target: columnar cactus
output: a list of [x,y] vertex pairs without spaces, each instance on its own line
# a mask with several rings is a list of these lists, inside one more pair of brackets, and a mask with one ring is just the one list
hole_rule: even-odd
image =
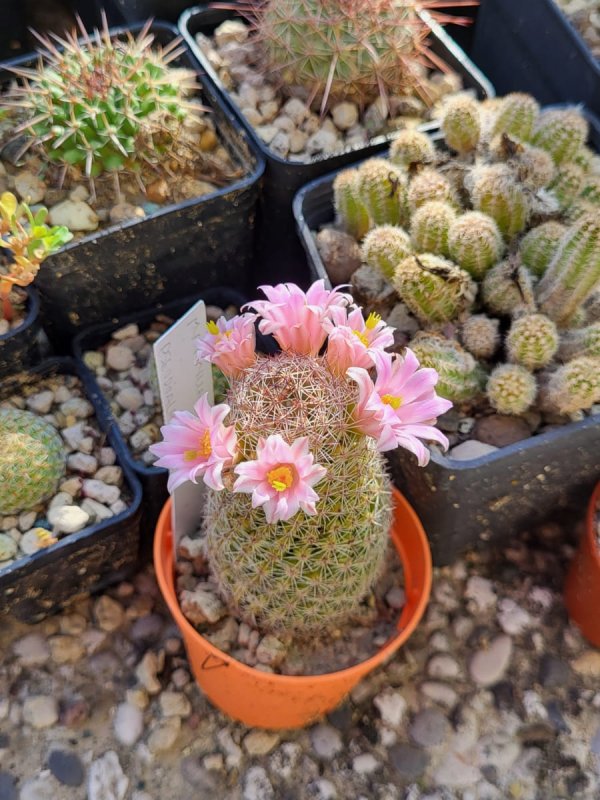
[[401,228],[396,226],[386,225],[374,228],[365,236],[361,248],[361,259],[370,266],[380,271],[389,281],[393,279],[397,266],[412,253],[410,236]]
[[412,215],[410,230],[412,246],[416,252],[431,253],[448,257],[448,233],[451,225],[456,217],[456,210],[448,203],[436,201],[431,201],[423,204]]
[[339,172],[333,182],[334,204],[337,219],[345,230],[359,241],[364,237],[371,225],[368,211],[360,196],[360,187],[358,171],[353,169],[348,169]]
[[419,332],[410,344],[412,349],[423,366],[435,369],[439,376],[437,387],[438,394],[456,403],[472,400],[480,394],[485,382],[485,373],[472,355],[463,349],[458,342],[434,334]]
[[531,370],[539,369],[548,365],[552,360],[558,349],[559,337],[556,325],[547,317],[541,314],[526,314],[514,320],[507,335],[506,342],[507,351],[510,361],[515,362]]
[[417,130],[410,129],[406,129],[399,132],[390,147],[389,159],[394,164],[401,167],[408,168],[414,165],[425,164],[429,164],[435,161],[435,148],[431,139],[424,133]]
[[559,244],[567,230],[564,224],[551,220],[531,229],[519,243],[519,252],[523,263],[536,277],[541,277],[544,273],[555,254]]
[[493,131],[496,135],[504,133],[521,141],[528,141],[532,136],[535,123],[539,113],[539,105],[532,96],[524,93],[515,92],[505,96],[499,101],[495,116]]
[[514,166],[518,179],[526,189],[535,192],[547,186],[555,177],[557,169],[551,155],[541,148],[525,144],[521,146],[514,160]]
[[474,356],[478,359],[488,359],[492,358],[498,348],[500,341],[499,324],[499,320],[482,314],[478,314],[468,317],[463,323],[460,330],[460,335],[463,346]]
[[578,356],[584,355],[596,357],[600,357],[600,320],[587,326],[580,328],[567,331],[561,336],[558,356],[561,360],[567,361]]
[[66,462],[66,453],[61,439],[55,428],[42,418],[31,412],[10,408],[0,408],[0,515],[16,514],[33,508],[54,494],[64,473]]
[[379,158],[371,158],[364,162],[358,169],[358,175],[360,196],[366,207],[373,222],[377,225],[402,225],[406,218],[406,177],[403,171],[386,160]]
[[450,227],[448,234],[448,251],[451,259],[468,272],[472,277],[481,280],[492,265],[498,262],[504,252],[504,243],[496,222],[489,216],[480,212],[472,211],[461,215],[454,220]]
[[430,167],[426,167],[411,179],[408,189],[408,204],[412,214],[421,206],[426,203],[431,201],[446,202],[454,205],[454,193],[450,181],[440,172]]
[[570,414],[590,408],[594,404],[600,402],[600,358],[588,356],[580,356],[560,367],[550,375],[548,382],[544,389],[543,403],[545,407],[555,410],[562,414]]
[[398,265],[393,282],[397,292],[410,311],[422,321],[432,323],[442,323],[455,319],[464,311],[468,310],[474,302],[477,290],[476,285],[467,272],[446,259],[426,253],[409,257]]
[[473,207],[493,218],[496,222],[502,234],[507,240],[511,240],[525,229],[531,210],[528,198],[524,190],[517,182],[513,173],[505,164],[476,166],[469,177],[469,185]]
[[459,95],[448,100],[444,109],[441,125],[447,145],[461,155],[466,155],[476,150],[479,142],[481,130],[481,119],[479,107],[477,101],[465,95]]
[[530,274],[526,268],[513,260],[508,259],[490,269],[486,275],[481,285],[481,295],[484,304],[489,311],[500,316],[508,316],[524,310],[532,310],[535,306],[533,291],[533,282]]
[[533,404],[536,398],[537,390],[537,384],[535,376],[522,366],[515,364],[501,364],[494,369],[490,375],[486,387],[486,396],[491,406],[501,414],[512,415],[519,415],[525,413]]
[[554,194],[558,200],[561,209],[567,209],[573,203],[580,193],[584,182],[584,172],[582,168],[573,163],[566,163],[561,166],[556,175],[548,187]]
[[575,109],[553,109],[542,112],[535,125],[532,139],[532,143],[548,151],[552,156],[556,164],[560,165],[571,160],[579,153],[586,142],[588,134],[588,124],[584,117]]

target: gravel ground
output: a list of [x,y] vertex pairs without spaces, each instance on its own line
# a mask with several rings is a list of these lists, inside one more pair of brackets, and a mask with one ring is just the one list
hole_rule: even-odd
[[150,567],[100,597],[81,600],[61,614],[29,628],[4,618],[0,632],[0,800],[195,800],[223,798],[234,800],[581,800],[596,800],[600,795],[600,652],[590,647],[567,620],[560,587],[572,549],[573,531],[551,523],[509,541],[503,550],[470,556],[435,572],[432,601],[415,634],[386,668],[374,673],[354,690],[350,699],[326,719],[306,730],[275,733],[248,729],[225,718],[210,705],[192,680],[177,632],[161,602]]

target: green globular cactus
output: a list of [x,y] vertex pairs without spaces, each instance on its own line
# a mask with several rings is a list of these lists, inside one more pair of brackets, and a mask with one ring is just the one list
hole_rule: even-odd
[[580,356],[555,370],[549,377],[547,384],[544,388],[542,404],[544,408],[563,414],[569,414],[588,409],[596,403],[600,402],[600,358],[588,356]]
[[406,129],[399,132],[390,147],[389,158],[392,163],[401,167],[407,168],[417,164],[428,164],[435,161],[436,153],[434,145],[430,138],[424,133],[417,130]]
[[347,379],[333,376],[321,359],[282,354],[258,361],[233,380],[228,401],[231,410],[227,422],[235,425],[239,449],[245,458],[255,458],[257,440],[285,431],[286,442],[308,436],[310,452],[316,462],[327,469],[327,475],[316,487],[319,496],[314,517],[300,512],[290,519],[267,524],[263,507],[253,509],[250,494],[227,492],[208,492],[205,513],[208,558],[222,594],[247,622],[266,631],[293,631],[301,635],[320,631],[355,610],[380,573],[387,546],[391,516],[390,489],[384,463],[372,440],[352,433],[347,411],[356,401],[356,388]]
[[526,193],[523,187],[519,185],[512,171],[504,164],[476,166],[472,171],[466,182],[471,194],[471,199],[474,209],[483,212],[495,220],[504,238],[509,241],[524,230],[530,217],[530,204]]
[[33,508],[54,494],[65,471],[66,453],[61,438],[53,426],[32,412],[9,408],[0,408],[0,515],[16,514]]
[[431,333],[419,332],[410,343],[410,347],[415,353],[420,362],[421,366],[435,369],[439,376],[435,391],[440,395],[456,403],[465,402],[475,398],[482,392],[485,381],[485,372],[470,353],[466,352],[458,342]]
[[396,269],[393,284],[399,296],[414,315],[423,322],[440,323],[451,321],[472,306],[477,292],[477,286],[466,271],[446,259],[426,253],[411,256],[400,263]]
[[410,231],[412,244],[415,251],[431,253],[444,256],[448,256],[448,233],[451,225],[456,217],[456,211],[449,203],[437,201],[429,201],[420,206],[413,214],[411,220]]
[[488,359],[492,358],[498,348],[500,342],[499,325],[499,320],[482,314],[477,314],[469,317],[463,322],[460,331],[460,337],[463,345],[476,359]]
[[408,189],[408,204],[412,213],[427,202],[435,201],[453,204],[455,199],[453,189],[449,180],[437,170],[429,167],[426,167],[411,179]]
[[600,215],[590,214],[582,217],[567,231],[544,275],[536,288],[536,297],[540,310],[552,319],[561,327],[567,327],[572,317],[600,284]]
[[506,338],[506,349],[511,362],[515,362],[531,370],[539,369],[549,365],[557,351],[559,343],[559,336],[556,326],[552,320],[541,314],[526,314],[513,321]]
[[600,321],[596,321],[584,327],[567,331],[561,336],[558,354],[558,358],[564,362],[581,355],[600,357]]
[[541,113],[534,128],[532,143],[544,149],[551,154],[556,164],[560,165],[573,159],[585,144],[588,136],[588,124],[584,117],[575,109],[551,109]]
[[522,366],[515,364],[501,364],[494,369],[490,375],[486,387],[486,396],[491,406],[500,413],[507,415],[520,415],[527,411],[534,403],[537,392],[537,382],[535,376]]
[[474,211],[462,214],[451,224],[448,234],[448,251],[451,259],[476,279],[481,280],[491,266],[499,261],[504,251],[504,244],[502,236],[494,219],[483,213]]
[[504,133],[521,141],[528,141],[532,136],[535,123],[539,113],[539,104],[532,96],[524,93],[516,92],[505,95],[499,102],[494,119],[493,134],[499,134]]
[[368,210],[370,216],[375,225],[403,225],[406,220],[406,197],[407,181],[405,173],[398,167],[381,158],[372,158],[362,163],[358,170],[359,191],[361,199]]
[[526,268],[517,262],[510,260],[505,260],[489,270],[481,284],[481,293],[483,302],[487,309],[493,313],[502,316],[509,316],[522,311],[529,311],[535,308],[532,277]]
[[412,253],[410,236],[401,227],[385,225],[372,229],[364,238],[361,248],[361,258],[365,263],[381,272],[389,282],[393,279],[397,266]]
[[460,155],[465,155],[475,151],[479,143],[481,131],[481,117],[479,104],[476,100],[465,95],[457,95],[446,102],[442,115],[441,125],[446,144]]
[[564,225],[556,221],[548,221],[530,230],[519,243],[519,252],[523,263],[536,277],[541,277],[544,273],[555,254],[560,243],[567,229]]
[[369,214],[360,196],[360,188],[358,171],[353,168],[339,172],[333,182],[334,206],[337,220],[347,233],[353,236],[357,241],[361,241],[371,226]]
[[555,177],[548,186],[557,199],[561,210],[565,210],[569,208],[581,192],[584,181],[584,172],[582,168],[573,163],[562,164]]
[[200,110],[185,98],[196,86],[194,72],[178,74],[175,80],[168,65],[181,53],[176,40],[165,48],[155,46],[147,24],[135,38],[132,34],[111,40],[106,23],[99,35],[89,36],[83,31],[84,41],[81,45],[73,32],[60,41],[60,51],[49,38],[40,38],[44,48],[37,68],[15,70],[25,81],[15,91],[11,101],[20,109],[25,109],[26,117],[19,129],[31,137],[36,148],[47,160],[68,167],[77,167],[90,179],[107,172],[118,174],[123,171],[139,172],[143,163],[155,169],[172,159],[180,160],[175,148],[185,118]]

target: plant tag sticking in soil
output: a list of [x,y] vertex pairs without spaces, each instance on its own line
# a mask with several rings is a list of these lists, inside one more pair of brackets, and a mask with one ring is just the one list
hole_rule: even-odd
[[[197,361],[195,339],[205,332],[206,318],[204,301],[198,301],[157,340],[153,347],[164,422],[168,423],[175,411],[192,411],[201,394],[208,393],[209,401],[213,403],[213,387],[211,365],[205,361]],[[175,547],[183,536],[193,534],[199,526],[203,506],[205,485],[201,482],[197,484],[188,481],[173,492],[172,519]]]

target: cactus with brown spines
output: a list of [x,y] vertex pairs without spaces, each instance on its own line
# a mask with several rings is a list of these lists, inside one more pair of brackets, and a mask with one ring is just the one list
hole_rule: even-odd
[[521,240],[519,244],[519,252],[523,263],[536,277],[541,277],[555,254],[559,244],[567,230],[566,226],[557,221],[551,220],[531,229]]
[[485,372],[472,355],[462,348],[458,342],[435,334],[420,332],[413,338],[410,346],[417,356],[422,366],[435,369],[438,373],[439,377],[436,389],[438,394],[456,403],[472,400],[480,394],[485,383]]
[[467,180],[474,209],[483,212],[495,220],[504,238],[509,241],[524,230],[530,217],[531,207],[528,197],[522,186],[518,183],[514,174],[507,165],[501,164],[476,166]]
[[504,249],[504,243],[496,222],[486,214],[472,210],[459,216],[451,224],[448,233],[448,252],[452,260],[468,272],[473,278],[481,280],[491,266],[497,263],[502,256]]
[[441,121],[441,125],[446,144],[460,155],[464,156],[475,151],[479,143],[481,132],[481,116],[479,104],[476,100],[466,95],[459,95],[449,99],[445,104]]
[[394,275],[393,284],[399,296],[414,315],[424,323],[444,323],[455,319],[463,312],[469,309],[474,302],[477,290],[476,285],[467,272],[448,260],[428,253],[410,256],[399,264]]
[[462,324],[460,330],[460,337],[463,345],[475,358],[485,360],[491,359],[498,349],[500,343],[499,320],[488,316],[484,314],[475,314],[468,317]]
[[558,351],[558,358],[563,361],[567,361],[578,356],[584,355],[596,357],[600,357],[600,321],[596,321],[587,326],[570,330],[564,332],[560,339],[560,345]]
[[535,123],[540,112],[539,105],[532,96],[524,93],[515,92],[504,96],[499,102],[495,114],[493,129],[493,134],[500,134],[504,133],[521,141],[527,141],[531,139]]
[[381,272],[389,282],[393,279],[397,265],[410,255],[412,251],[410,236],[402,228],[390,225],[374,227],[364,238],[361,247],[361,258],[365,263]]
[[354,169],[348,169],[337,173],[333,183],[333,194],[336,217],[346,232],[350,234],[360,242],[371,226],[369,213],[361,197],[358,171]]
[[495,367],[488,379],[486,387],[486,396],[491,406],[499,413],[509,415],[520,415],[526,412],[535,402],[537,391],[537,382],[535,376],[525,368],[517,364],[502,364]]
[[506,347],[509,360],[519,364],[531,370],[537,370],[550,364],[558,349],[559,343],[559,336],[556,326],[552,320],[541,314],[524,314],[513,321],[506,337]]
[[588,134],[588,123],[580,112],[575,109],[549,109],[540,114],[535,125],[531,140],[533,144],[543,148],[551,154],[556,164],[560,165],[571,160],[579,153],[586,142]]
[[534,310],[535,306],[532,277],[528,270],[517,261],[508,259],[491,268],[485,276],[481,284],[481,295],[484,306],[492,313],[501,316],[509,316],[517,312]]
[[371,158],[361,164],[358,170],[359,192],[372,220],[375,225],[403,225],[406,220],[406,203],[407,181],[406,175],[403,170],[382,158]]
[[434,145],[430,138],[424,133],[417,130],[409,129],[400,131],[390,146],[389,159],[394,164],[406,168],[419,164],[429,164],[435,161],[436,153]]
[[543,389],[541,402],[543,407],[557,412],[561,414],[570,414],[589,409],[594,404],[600,402],[600,358],[589,356],[580,356],[559,367],[550,375]]
[[451,226],[456,217],[456,211],[449,203],[437,201],[428,201],[415,210],[411,218],[410,233],[412,245],[416,252],[426,252],[444,256],[448,256],[448,233]]
[[454,206],[455,200],[452,184],[441,172],[430,167],[425,167],[411,179],[408,189],[407,198],[409,209],[413,213],[425,203],[433,201],[450,203]]

